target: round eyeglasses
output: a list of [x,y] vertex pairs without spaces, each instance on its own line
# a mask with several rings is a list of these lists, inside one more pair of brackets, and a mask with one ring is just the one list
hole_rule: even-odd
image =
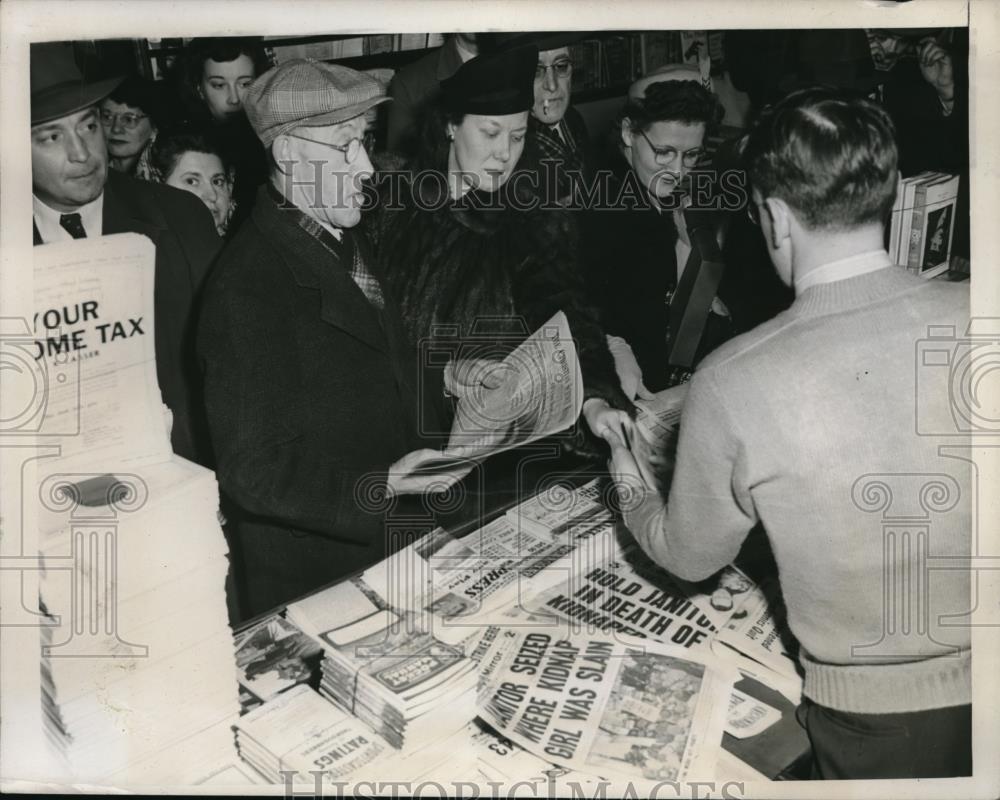
[[565,59],[561,59],[549,65],[537,64],[535,71],[535,80],[543,80],[550,69],[557,78],[563,78],[567,77],[571,74],[573,67],[572,61]]
[[348,165],[352,164],[357,158],[363,146],[367,152],[370,152],[374,142],[374,135],[367,133],[362,137],[353,138],[343,145],[338,145],[314,139],[290,132],[288,136],[324,146],[340,151],[344,155],[345,161]]
[[680,153],[677,149],[669,146],[661,147],[653,144],[644,131],[638,131],[645,140],[649,146],[657,163],[664,165],[672,164],[680,154],[682,162],[685,167],[692,168],[698,165],[706,154],[704,148],[697,148]]
[[100,117],[103,126],[109,128],[113,128],[117,120],[125,130],[134,130],[142,120],[147,118],[147,115],[139,114],[128,112],[118,113],[105,110],[101,110]]

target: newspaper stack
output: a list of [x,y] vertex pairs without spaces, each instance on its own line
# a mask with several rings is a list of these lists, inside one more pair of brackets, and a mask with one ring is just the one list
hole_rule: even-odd
[[312,771],[321,770],[325,783],[356,776],[360,772],[393,753],[386,742],[360,721],[324,699],[307,686],[300,685],[275,697],[241,718],[236,725],[236,744],[240,757],[254,768],[270,783],[284,783],[284,772],[297,773],[292,782],[313,781]]
[[[176,457],[160,464],[137,467],[130,473],[71,481],[72,476],[51,475],[39,488],[51,501],[41,519],[40,544],[45,568],[40,579],[40,599],[51,623],[42,628],[42,698],[48,737],[76,779],[95,779],[118,773],[119,779],[174,783],[184,764],[158,760],[154,770],[137,764],[181,741],[212,729],[219,750],[233,748],[221,723],[234,720],[239,711],[233,640],[226,609],[225,580],[228,567],[226,543],[217,518],[218,494],[213,472]],[[57,500],[65,500],[65,509],[57,512]]]
[[36,491],[42,622],[41,693],[45,732],[70,780],[168,783],[181,783],[186,765],[159,757],[180,742],[197,736],[205,752],[234,753],[226,728],[238,712],[238,694],[225,595],[227,548],[218,520],[218,489],[212,472],[173,456],[157,377],[154,341],[155,247],[147,236],[121,234],[35,247],[32,252],[35,312],[28,341],[38,385],[45,388],[32,423],[57,456],[38,459]]
[[165,785],[164,776],[170,776],[172,785],[226,787],[239,788],[266,783],[254,769],[239,760],[235,746],[233,726],[237,719],[229,717],[191,737],[174,744],[162,751],[132,764],[125,770],[111,776],[110,784],[116,786],[149,787]]
[[384,598],[366,584],[362,575],[288,606],[287,617],[301,629],[317,638],[325,646],[320,692],[363,721],[395,748],[408,752],[453,734],[475,717],[476,664],[459,649],[440,640],[427,631],[419,616],[410,612],[398,613],[385,605]]

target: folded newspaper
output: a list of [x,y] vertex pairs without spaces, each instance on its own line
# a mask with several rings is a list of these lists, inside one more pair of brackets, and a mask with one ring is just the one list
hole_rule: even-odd
[[440,455],[433,456],[415,466],[415,472],[433,472],[442,471],[538,440],[570,427],[579,417],[583,401],[582,379],[576,350],[565,314],[560,311],[524,341],[501,361],[503,378],[498,387],[480,383],[459,398],[447,446]]
[[544,632],[509,627],[496,636],[480,664],[479,715],[502,735],[536,755],[566,767],[610,779],[680,781],[713,777],[728,713],[728,701],[738,673],[709,654],[626,637],[616,640],[602,634],[556,637]]

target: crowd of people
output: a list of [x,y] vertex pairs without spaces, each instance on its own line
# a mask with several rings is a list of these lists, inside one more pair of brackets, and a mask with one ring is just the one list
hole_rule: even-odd
[[[698,580],[730,562],[749,529],[761,521],[775,544],[792,627],[804,646],[810,729],[821,777],[887,776],[886,760],[929,774],[957,774],[968,737],[968,669],[935,648],[895,670],[844,654],[851,644],[876,634],[875,559],[882,544],[848,539],[828,581],[804,532],[852,525],[835,490],[816,501],[816,487],[847,481],[873,442],[891,441],[877,463],[928,465],[928,442],[910,443],[901,420],[872,406],[903,391],[917,322],[941,316],[964,330],[968,293],[920,281],[889,265],[882,239],[899,172],[899,134],[888,111],[876,101],[834,89],[795,90],[760,110],[749,134],[708,160],[707,140],[725,112],[696,67],[668,64],[631,85],[605,149],[572,104],[571,34],[450,35],[444,46],[397,72],[390,85],[341,64],[295,59],[270,67],[252,40],[194,40],[177,61],[173,81],[84,80],[66,42],[32,45],[32,158],[35,244],[135,230],[156,244],[156,357],[161,391],[173,414],[174,451],[217,470],[233,559],[233,616],[248,619],[386,556],[385,506],[366,501],[364,486],[405,499],[446,490],[467,476],[471,464],[432,474],[412,469],[444,444],[457,399],[491,378],[477,358],[428,359],[443,337],[474,337],[496,359],[561,310],[576,341],[583,380],[582,424],[558,440],[570,458],[610,463],[618,480],[643,483],[649,501],[626,517],[640,544],[669,571]],[[664,455],[635,453],[634,401],[691,379],[672,489]],[[942,120],[956,114],[952,56],[937,44],[919,44],[919,66]],[[845,718],[882,747],[862,758],[844,745]],[[922,763],[900,730],[900,714],[941,756]],[[961,552],[967,520],[952,520],[943,535]],[[709,166],[714,177],[704,196],[693,178]],[[963,572],[955,572],[947,597],[960,597]],[[857,392],[862,368],[879,385]],[[906,318],[892,336],[885,320]],[[932,699],[913,700],[928,685]]]

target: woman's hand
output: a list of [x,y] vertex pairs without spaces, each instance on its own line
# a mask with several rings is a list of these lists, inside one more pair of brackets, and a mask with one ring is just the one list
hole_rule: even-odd
[[630,401],[634,401],[637,397],[641,399],[650,399],[653,395],[644,385],[641,369],[630,346],[624,338],[608,335],[606,338],[609,349],[613,357],[615,369],[623,392]]
[[613,435],[624,441],[627,437],[626,430],[631,430],[632,422],[627,413],[611,407],[605,400],[597,398],[590,398],[583,403],[582,413],[592,433],[610,443],[609,435]]
[[513,373],[513,369],[505,362],[497,360],[473,358],[474,359],[454,359],[448,362],[444,371],[444,381],[446,393],[455,397],[462,397],[480,389],[494,390],[500,387]]

